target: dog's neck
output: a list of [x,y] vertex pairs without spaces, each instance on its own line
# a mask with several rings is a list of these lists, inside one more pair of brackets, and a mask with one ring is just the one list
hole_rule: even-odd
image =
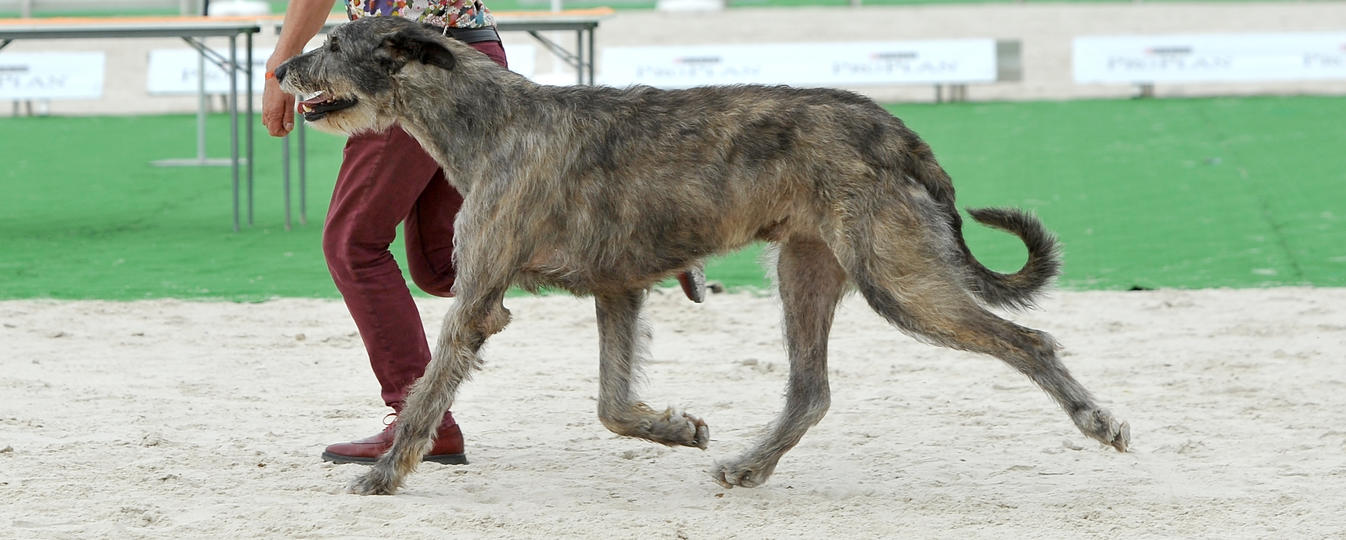
[[[508,96],[525,96],[538,85],[493,63],[483,56],[479,58],[463,58],[460,62],[476,62],[472,70],[462,69],[447,70],[420,65],[403,69],[421,69],[431,72],[431,76],[422,73],[415,77],[403,78],[394,105],[398,124],[422,145],[444,170],[451,183],[461,191],[468,191],[481,170],[491,166],[492,156],[499,154],[500,136],[510,120],[511,109],[519,104],[510,102]],[[424,99],[426,95],[436,96],[435,107],[424,108]],[[444,138],[444,132],[452,135]]]

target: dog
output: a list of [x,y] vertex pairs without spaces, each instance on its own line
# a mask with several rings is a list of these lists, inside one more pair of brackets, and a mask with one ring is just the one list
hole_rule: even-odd
[[986,307],[1027,308],[1059,272],[1058,243],[1036,217],[1017,209],[969,209],[975,221],[1018,235],[1029,251],[1024,267],[1012,274],[996,273],[976,261],[965,243],[951,181],[925,142],[887,111],[865,97],[839,90],[760,86],[701,87],[683,90],[537,85],[436,29],[397,17],[376,17],[350,22],[332,32],[323,46],[289,60],[274,72],[283,90],[300,97],[299,110],[314,127],[343,135],[400,125],[434,157],[465,200],[455,222],[456,300],[445,317],[431,363],[413,388],[400,416],[393,447],[349,487],[354,494],[393,494],[429,448],[441,415],[450,408],[459,387],[479,365],[480,346],[511,320],[502,300],[513,285],[532,291],[547,287],[595,297],[600,344],[599,419],[612,432],[672,446],[707,448],[710,430],[701,419],[675,409],[653,410],[633,394],[632,383],[645,337],[641,306],[650,287],[703,259],[759,241],[771,243],[790,367],[785,408],[761,441],[741,456],[714,464],[712,477],[725,487],[760,485],[830,406],[826,351],[835,308],[846,293],[858,290],[871,308],[900,330],[933,344],[996,356],[1029,377],[1061,406],[1083,434],[1124,452],[1130,441],[1129,426],[1102,407],[1059,361],[1050,335],[1003,320]]

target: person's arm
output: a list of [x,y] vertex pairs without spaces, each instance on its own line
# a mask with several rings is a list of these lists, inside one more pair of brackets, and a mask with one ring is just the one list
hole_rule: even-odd
[[262,122],[272,136],[280,137],[288,134],[294,128],[294,97],[282,91],[273,77],[269,75],[277,67],[286,60],[302,52],[305,45],[321,30],[333,7],[334,0],[291,0],[284,16],[282,29],[273,53],[266,62],[267,75],[264,85],[262,100]]

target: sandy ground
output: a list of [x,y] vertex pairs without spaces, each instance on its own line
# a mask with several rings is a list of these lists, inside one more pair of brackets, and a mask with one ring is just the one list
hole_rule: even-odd
[[[667,291],[654,294],[649,305],[657,335],[644,393],[652,404],[684,406],[708,420],[714,437],[709,450],[671,449],[611,435],[595,420],[596,338],[591,302],[564,297],[510,299],[515,322],[487,345],[488,366],[466,387],[455,410],[468,438],[470,466],[425,465],[396,497],[358,497],[341,491],[361,466],[324,464],[317,457],[324,444],[371,434],[384,412],[353,326],[337,301],[279,300],[262,303],[0,301],[0,537],[643,538],[912,538],[1249,537],[1338,538],[1346,536],[1346,289],[1056,293],[1041,309],[1012,318],[1055,333],[1075,374],[1132,426],[1134,452],[1120,455],[1081,436],[1046,396],[996,360],[922,345],[892,330],[854,297],[844,305],[832,340],[832,411],[783,462],[767,486],[724,490],[706,474],[713,462],[743,450],[779,409],[786,372],[773,297],[730,293],[696,306]],[[424,319],[435,328],[449,299],[424,302]]]

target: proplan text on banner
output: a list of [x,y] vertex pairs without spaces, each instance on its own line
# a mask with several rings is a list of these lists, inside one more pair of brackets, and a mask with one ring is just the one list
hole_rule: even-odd
[[996,44],[992,39],[966,39],[894,42],[668,46],[604,48],[599,83],[612,86],[643,84],[668,89],[720,84],[785,84],[797,86],[839,86],[889,84],[955,84],[993,82],[996,78]]
[[0,56],[0,99],[24,100],[35,99],[100,99],[103,93],[106,59],[105,52],[55,52],[7,53]]
[[1310,33],[1167,35],[1139,36],[1085,36],[1074,39],[1074,78],[1077,83],[1092,83],[1241,82],[1346,79],[1346,32]]

